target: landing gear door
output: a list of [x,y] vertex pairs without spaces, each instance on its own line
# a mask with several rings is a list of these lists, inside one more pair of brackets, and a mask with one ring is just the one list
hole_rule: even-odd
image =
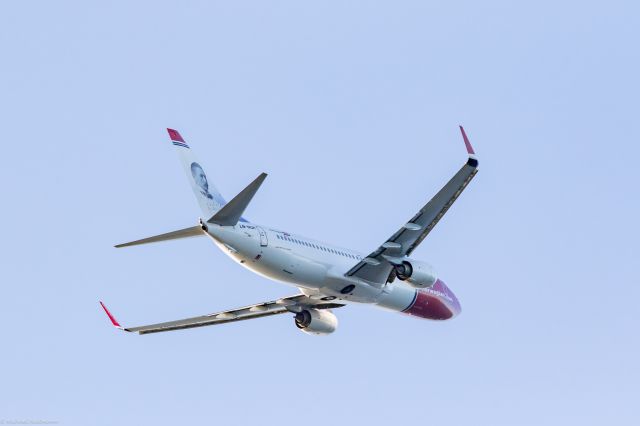
[[269,244],[268,243],[267,235],[264,229],[260,227],[256,227],[257,230],[259,234],[260,241],[260,245],[261,247],[265,247]]

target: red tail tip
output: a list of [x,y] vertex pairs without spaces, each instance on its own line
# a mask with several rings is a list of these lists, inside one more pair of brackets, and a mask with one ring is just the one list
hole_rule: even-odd
[[185,142],[184,140],[178,131],[170,128],[167,128],[168,133],[170,138],[172,141]]
[[459,127],[461,131],[466,148],[469,155],[474,155],[475,153],[473,148],[469,141],[465,131],[463,127],[460,125]]
[[104,304],[100,301],[100,304],[112,323],[115,327],[122,328],[118,322],[115,318],[109,311]]

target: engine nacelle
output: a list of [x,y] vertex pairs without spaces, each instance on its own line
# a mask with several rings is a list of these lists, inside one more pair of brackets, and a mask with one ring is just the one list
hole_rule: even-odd
[[398,279],[407,282],[414,287],[419,288],[430,288],[435,284],[437,277],[435,271],[432,266],[424,262],[420,262],[411,260],[413,261],[403,261],[401,265],[396,265],[395,268]]
[[338,323],[337,317],[329,310],[307,309],[309,310],[303,310],[295,315],[295,325],[302,331],[309,334],[322,335],[330,334],[336,330]]

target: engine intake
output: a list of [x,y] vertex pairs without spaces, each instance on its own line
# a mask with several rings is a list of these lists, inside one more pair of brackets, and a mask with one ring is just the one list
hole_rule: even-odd
[[309,310],[302,310],[295,315],[295,325],[302,331],[309,334],[322,335],[330,334],[336,330],[338,323],[337,317],[329,310],[307,309]]
[[415,288],[428,288],[433,286],[437,278],[436,274],[432,266],[424,262],[412,261],[403,261],[402,264],[396,265],[395,268],[396,275],[401,281],[406,281]]

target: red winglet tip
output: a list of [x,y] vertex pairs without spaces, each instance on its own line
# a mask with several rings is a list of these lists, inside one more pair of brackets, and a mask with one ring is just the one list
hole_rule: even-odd
[[167,128],[168,133],[172,141],[185,142],[184,140],[178,131],[170,128]]
[[469,155],[475,155],[474,149],[473,148],[469,141],[463,126],[459,125],[467,151]]
[[109,311],[104,304],[101,301],[99,302],[105,312],[114,326],[118,328],[122,328],[118,322],[115,318]]

